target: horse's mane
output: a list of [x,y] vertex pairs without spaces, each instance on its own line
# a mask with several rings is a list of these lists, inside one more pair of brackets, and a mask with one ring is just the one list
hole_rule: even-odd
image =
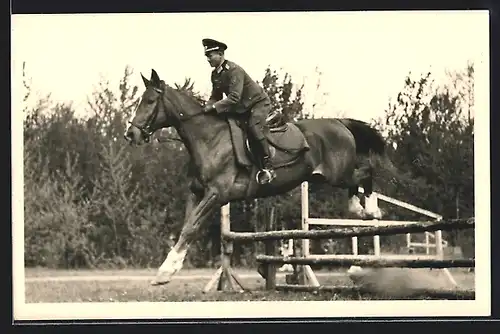
[[174,89],[200,106],[204,106],[206,102],[205,100],[198,92],[194,91],[194,83],[193,81],[192,83],[190,79],[185,79],[185,81],[183,85],[182,86],[176,83]]

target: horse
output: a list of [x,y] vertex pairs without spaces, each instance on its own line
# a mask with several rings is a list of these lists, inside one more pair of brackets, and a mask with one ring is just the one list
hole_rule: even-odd
[[[282,194],[295,188],[305,181],[318,184],[328,184],[335,187],[348,190],[348,211],[363,219],[381,219],[381,212],[373,195],[373,178],[375,169],[389,164],[384,139],[378,131],[362,121],[346,118],[303,119],[298,121],[285,121],[272,125],[270,120],[266,136],[272,149],[272,163],[277,175],[271,183],[259,184],[256,179],[259,169],[252,148],[252,139],[247,135],[245,119],[238,115],[203,112],[203,102],[184,91],[171,87],[162,80],[153,68],[149,80],[141,73],[145,89],[124,133],[124,138],[131,145],[141,145],[149,142],[154,132],[163,128],[174,127],[189,154],[190,160],[187,169],[189,183],[186,196],[185,218],[178,239],[159,268],[151,285],[167,284],[182,268],[185,257],[190,246],[200,235],[201,229],[215,210],[232,201],[261,198]],[[364,188],[365,204],[363,208],[358,192],[360,186]]]

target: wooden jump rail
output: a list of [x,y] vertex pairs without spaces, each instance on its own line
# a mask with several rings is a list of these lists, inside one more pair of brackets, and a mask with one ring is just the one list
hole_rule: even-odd
[[350,258],[334,258],[310,256],[306,258],[296,258],[292,257],[288,258],[284,258],[281,256],[257,255],[256,260],[262,263],[269,263],[282,264],[286,263],[302,265],[327,265],[339,267],[350,267],[351,265],[362,266],[368,266],[372,268],[402,267],[411,268],[469,268],[475,266],[475,259],[452,259],[448,260],[424,259],[420,259],[416,258],[412,259],[387,259],[376,256],[371,256],[363,259],[358,256]]
[[[475,267],[475,259],[437,259],[433,256],[419,255],[393,255],[389,257],[378,255],[313,255],[288,257],[276,256],[271,252],[266,251],[266,255],[257,255],[256,261],[267,266],[266,289],[270,290],[285,291],[313,292],[326,291],[337,293],[351,293],[355,294],[368,293],[379,296],[380,292],[358,287],[321,286],[312,271],[310,265],[326,265],[335,267],[366,266],[372,268],[386,268],[390,267],[409,268],[431,268],[447,270],[449,268],[468,268]],[[328,238],[336,239],[357,236],[392,235],[412,232],[473,229],[475,225],[475,218],[469,218],[432,222],[422,222],[406,224],[398,224],[391,222],[387,225],[375,226],[347,227],[324,230],[302,231],[276,231],[238,234],[237,240],[317,239]],[[433,297],[431,298],[471,300],[475,298],[475,290],[454,288],[445,290],[423,289],[413,289],[407,292],[406,298]],[[276,284],[276,264],[291,264],[296,267],[301,266],[303,271],[299,271],[298,284]],[[229,234],[225,237],[233,238],[234,234]],[[303,284],[307,281],[311,282],[310,285]],[[253,234],[254,239],[248,238]]]
[[[266,241],[266,255],[257,255],[257,261],[266,264],[267,271],[266,285],[267,289],[307,291],[338,291],[343,288],[331,288],[319,287],[319,283],[316,282],[315,286],[297,285],[276,285],[276,264],[288,263],[298,265],[306,265],[308,269],[310,264],[326,264],[341,267],[347,267],[353,265],[376,267],[440,268],[461,267],[474,267],[476,262],[472,259],[442,260],[433,259],[422,256],[401,256],[401,258],[385,259],[377,255],[335,255],[335,257],[323,256],[294,257],[286,258],[276,255],[276,240],[291,239],[320,239],[329,238],[336,239],[366,236],[405,234],[403,233],[443,230],[459,230],[475,228],[475,218],[461,219],[455,219],[433,222],[413,222],[409,224],[390,222],[386,225],[333,228],[325,230],[312,230],[308,231],[298,230],[258,232],[230,232],[229,204],[221,208],[223,216],[221,226],[222,243],[221,247],[222,255],[222,264],[203,291],[207,292],[218,282],[218,290],[236,290],[235,286],[239,286],[239,290],[243,291],[244,287],[236,273],[230,267],[230,256],[232,252],[232,241],[239,240]],[[442,291],[443,296],[454,293],[454,297],[463,294],[468,297],[472,294],[459,290]],[[270,229],[274,228],[275,220],[273,213],[266,228]],[[439,293],[428,292],[435,296],[439,296]]]
[[[359,226],[370,226],[374,227],[384,225],[416,224],[420,222],[396,221],[362,220],[344,219],[336,219],[314,218],[310,217],[309,208],[309,187],[308,182],[301,183],[301,202],[302,208],[301,229],[305,231],[309,230],[311,225]],[[397,206],[426,216],[436,221],[442,221],[442,216],[436,213],[415,206],[415,205],[398,200],[373,191],[372,196],[377,203],[380,200]],[[294,266],[294,272],[295,278],[300,284],[310,281],[313,285],[318,286],[319,284],[312,270],[309,265]],[[293,239],[288,239],[289,246],[293,247],[293,254],[297,257],[310,257],[310,252],[309,239],[303,240],[295,245]],[[442,259],[444,254],[443,249],[444,242],[442,238],[442,230],[434,230],[435,258]],[[426,245],[426,254],[430,256],[430,238],[431,232],[425,230],[426,244],[411,242],[411,233],[406,233],[406,238],[408,250],[411,246],[420,247]],[[374,255],[381,256],[381,251],[380,234],[372,235],[373,241],[373,247]],[[352,253],[358,256],[358,236],[351,236],[352,249]],[[456,286],[458,285],[447,268],[442,269],[452,284]],[[364,194],[364,189],[360,186],[357,191]],[[338,255],[333,255],[333,257],[338,257]]]
[[409,224],[387,225],[352,227],[333,228],[321,230],[311,230],[307,231],[301,230],[270,231],[264,232],[226,232],[222,234],[223,239],[235,241],[235,240],[256,241],[292,239],[305,239],[316,240],[328,238],[335,239],[381,235],[390,235],[430,231],[447,230],[461,230],[474,228],[475,223],[473,218],[455,219],[445,221],[431,222],[421,222]]
[[[256,261],[264,265],[264,273],[259,266],[259,273],[266,278],[266,289],[286,291],[343,291],[362,292],[361,288],[331,287],[320,286],[310,266],[312,264],[325,264],[330,266],[347,267],[352,265],[367,266],[374,268],[391,267],[422,268],[443,268],[450,275],[446,268],[455,267],[475,267],[475,259],[442,260],[442,242],[441,231],[471,229],[475,226],[475,218],[443,220],[441,216],[431,212],[377,193],[380,199],[426,215],[437,220],[423,222],[381,221],[375,227],[372,221],[358,220],[330,219],[309,218],[308,200],[304,200],[304,193],[308,188],[306,181],[302,186],[303,197],[302,204],[302,230],[293,230],[277,231],[274,210],[271,210],[270,219],[266,221],[266,232],[231,232],[230,227],[230,214],[229,203],[221,207],[221,266],[202,291],[207,293],[217,283],[217,290],[246,290],[237,274],[231,269],[230,261],[233,250],[233,241],[264,241],[266,255],[257,255]],[[416,233],[429,233],[436,232],[436,246],[438,258],[432,256],[418,255],[380,256],[379,236]],[[309,255],[309,240],[326,239],[335,239],[352,238],[354,255]],[[276,284],[276,264],[288,263],[294,265],[294,272],[298,273],[298,284]],[[448,291],[437,291],[425,290],[420,291],[425,297],[430,295],[440,298],[473,299],[476,292],[456,289]],[[374,236],[375,255],[357,255],[357,237]],[[294,240],[301,239],[302,243],[294,244],[294,257],[274,256],[278,253],[276,240]],[[309,230],[309,225],[334,225],[343,227],[332,228],[321,230]],[[312,285],[304,285],[307,280]],[[412,295],[419,294],[417,290]]]

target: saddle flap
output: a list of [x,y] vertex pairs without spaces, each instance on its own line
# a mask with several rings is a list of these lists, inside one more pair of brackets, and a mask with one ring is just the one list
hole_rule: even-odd
[[292,123],[287,123],[275,129],[271,129],[270,133],[266,136],[269,143],[274,147],[279,150],[286,152],[290,154],[294,154],[302,151],[305,149],[309,149],[309,146],[303,134],[297,126]]
[[[274,153],[271,158],[271,162],[274,168],[282,167],[293,163],[301,154],[304,150],[308,150],[309,146],[304,136],[298,127],[292,123],[287,123],[271,130],[265,135],[269,143],[274,149]],[[247,167],[251,167],[255,165],[255,161],[260,160],[255,158],[250,147],[247,135],[238,121],[232,118],[227,118],[230,129],[233,147],[237,162],[241,165]]]
[[230,130],[233,149],[237,162],[241,165],[247,167],[251,167],[253,164],[250,158],[246,152],[245,144],[247,139],[244,131],[240,127],[238,122],[233,118],[228,117],[227,120]]

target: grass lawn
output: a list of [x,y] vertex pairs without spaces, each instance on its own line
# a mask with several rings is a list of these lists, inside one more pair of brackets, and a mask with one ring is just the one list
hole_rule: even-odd
[[[242,283],[251,291],[223,293],[214,290],[205,294],[201,291],[214,273],[216,269],[204,269],[184,270],[176,276],[172,282],[163,286],[151,286],[148,281],[155,276],[156,269],[98,270],[51,270],[36,268],[26,268],[25,293],[27,303],[50,302],[127,302],[147,301],[151,302],[172,301],[258,301],[327,300],[359,300],[386,299],[356,292],[335,293],[322,291],[318,293],[302,292],[280,292],[264,290],[265,282],[261,277],[256,275],[255,270],[238,269],[234,270],[241,276]],[[344,275],[339,275],[337,271],[332,271],[328,276],[328,272],[318,272],[318,279],[321,285],[352,286],[350,279]],[[453,275],[459,285],[470,288],[474,286],[474,274],[459,270],[453,270]],[[278,275],[277,284],[285,284],[283,275]]]

